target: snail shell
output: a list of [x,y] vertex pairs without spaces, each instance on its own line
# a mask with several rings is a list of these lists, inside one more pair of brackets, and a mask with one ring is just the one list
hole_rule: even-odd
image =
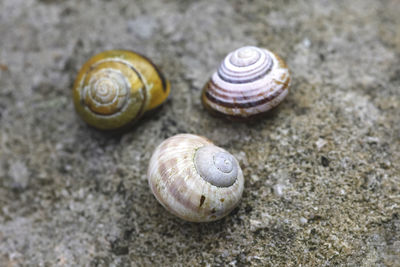
[[150,161],[147,174],[150,187],[157,200],[170,212],[185,220],[195,222],[205,222],[217,220],[223,217],[229,213],[237,206],[242,195],[244,184],[244,180],[242,172],[237,160],[228,152],[221,148],[216,146],[206,138],[190,134],[180,134],[175,136],[168,138],[157,147]]
[[244,119],[264,113],[276,106],[287,96],[291,78],[287,67],[285,63],[279,56],[268,50],[252,46],[247,46],[238,49],[228,54],[221,64],[217,72],[215,72],[210,80],[203,89],[202,96],[202,101],[205,107],[212,112],[234,119]]
[[81,117],[90,125],[96,128],[104,130],[109,130],[123,128],[132,124],[146,112],[155,108],[162,104],[166,99],[170,91],[170,85],[155,65],[147,58],[134,52],[122,50],[110,50],[97,54],[85,63],[78,74],[73,87],[73,97],[76,110]]

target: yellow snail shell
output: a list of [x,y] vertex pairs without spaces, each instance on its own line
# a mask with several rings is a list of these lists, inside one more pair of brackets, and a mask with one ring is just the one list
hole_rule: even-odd
[[283,60],[278,56],[269,50],[251,46],[247,46],[238,49],[228,54],[221,64],[217,72],[214,73],[210,80],[203,89],[202,96],[202,101],[205,107],[212,112],[221,115],[234,119],[244,119],[262,114],[276,106],[285,98],[288,93],[291,79],[288,68]]
[[217,220],[229,214],[238,204],[244,188],[244,180],[242,172],[238,162],[230,153],[223,149],[216,146],[206,138],[190,134],[179,134],[167,139],[158,146],[151,158],[149,165],[147,174],[150,188],[158,201],[169,211],[182,219],[193,222],[205,222]]
[[78,74],[73,87],[73,97],[76,110],[83,120],[93,127],[104,130],[110,130],[123,128],[132,124],[146,112],[155,108],[162,104],[166,99],[170,91],[170,85],[155,65],[147,58],[134,52],[122,50],[110,50],[97,54],[85,63]]

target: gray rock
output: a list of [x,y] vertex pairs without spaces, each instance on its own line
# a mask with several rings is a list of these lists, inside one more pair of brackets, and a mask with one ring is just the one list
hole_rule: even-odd
[[[220,1],[158,1],[0,0],[0,266],[226,266],[397,266],[400,261],[400,17],[400,6],[398,0],[312,1]],[[204,135],[237,157],[246,178],[245,191],[240,206],[224,219],[208,224],[186,223],[167,213],[158,203],[149,190],[146,178],[147,164],[156,145],[169,136],[183,132]],[[172,94],[160,111],[145,118],[133,129],[121,135],[107,135],[91,129],[75,114],[71,96],[71,86],[80,67],[93,54],[112,48],[131,49],[151,57],[171,81]],[[292,88],[287,99],[264,119],[248,124],[234,123],[213,117],[201,106],[200,95],[202,87],[227,53],[246,44],[262,46],[274,51],[287,61],[293,77]]]

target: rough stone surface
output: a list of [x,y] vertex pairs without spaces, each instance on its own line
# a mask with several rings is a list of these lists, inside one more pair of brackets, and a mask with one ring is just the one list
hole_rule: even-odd
[[[113,1],[79,0],[0,0],[0,266],[136,266],[159,265],[243,266],[400,266],[400,4],[399,0],[311,1],[220,0],[200,1],[117,0]],[[214,223],[202,224],[186,223],[167,213],[150,193],[146,178],[147,163],[155,146],[167,137],[184,132],[204,135],[237,157],[245,174],[245,192],[240,206],[227,217]],[[131,49],[149,56],[162,68],[172,85],[172,96],[159,112],[143,120],[132,130],[122,135],[103,134],[86,126],[74,112],[71,96],[71,85],[80,66],[94,53],[113,48]],[[289,97],[264,119],[253,123],[234,123],[210,116],[202,107],[199,96],[202,87],[225,55],[236,48],[247,44],[267,47],[285,58],[292,72],[293,82]]]

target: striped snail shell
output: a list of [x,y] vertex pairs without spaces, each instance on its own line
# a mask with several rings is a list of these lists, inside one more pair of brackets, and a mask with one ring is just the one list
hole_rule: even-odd
[[168,211],[185,220],[193,222],[205,222],[217,220],[223,217],[229,213],[237,206],[242,195],[244,184],[244,180],[242,172],[237,160],[228,152],[221,148],[216,146],[206,138],[190,134],[180,134],[167,139],[158,146],[151,158],[149,165],[147,174],[150,188],[156,198]]
[[96,128],[104,130],[111,130],[124,128],[131,125],[147,111],[151,110],[162,104],[166,99],[170,91],[170,87],[169,83],[154,64],[147,58],[134,52],[122,50],[110,50],[99,53],[87,61],[80,70],[75,81],[73,88],[73,97],[76,110],[79,115],[90,125]]
[[278,56],[269,50],[251,46],[247,46],[238,49],[228,54],[221,64],[217,72],[214,73],[203,89],[202,96],[202,101],[205,107],[212,112],[233,119],[244,119],[264,113],[276,106],[285,98],[288,93],[291,79],[288,68],[283,60]]

